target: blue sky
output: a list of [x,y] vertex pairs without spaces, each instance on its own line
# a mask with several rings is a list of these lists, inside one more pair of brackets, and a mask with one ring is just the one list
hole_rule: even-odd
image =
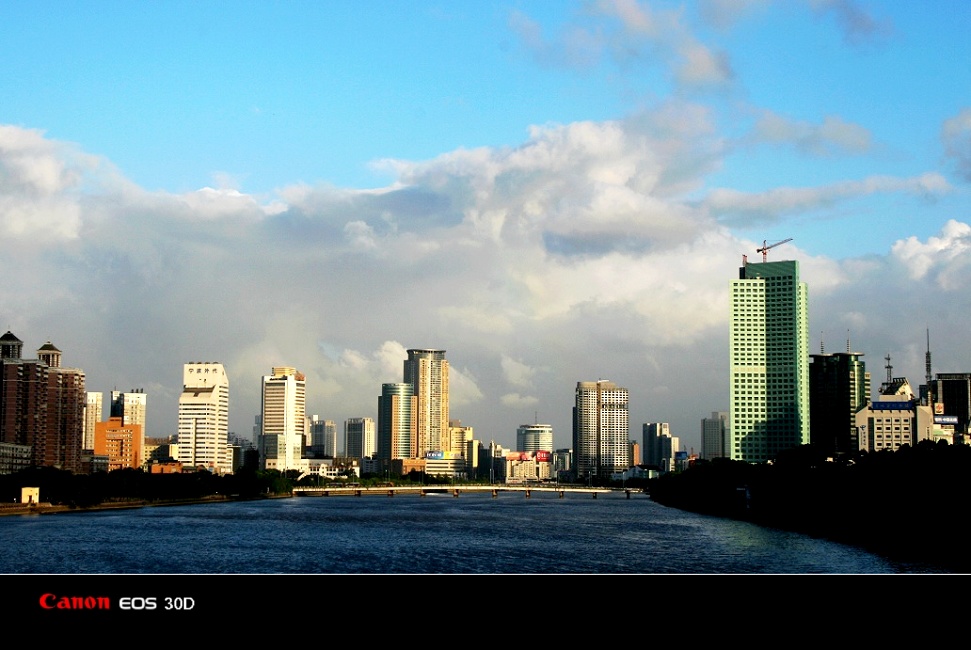
[[772,259],[798,259],[810,291],[812,348],[843,349],[849,335],[879,384],[888,352],[896,375],[921,383],[926,329],[941,373],[971,371],[963,314],[968,314],[969,184],[971,177],[971,4],[955,0],[927,4],[827,0],[352,2],[0,2],[0,239],[11,252],[1,260],[0,328],[13,330],[30,350],[50,339],[64,351],[65,363],[86,369],[89,390],[145,388],[151,400],[149,434],[171,434],[183,361],[221,360],[230,372],[234,430],[250,434],[261,377],[274,365],[293,365],[308,373],[311,411],[336,420],[374,415],[381,382],[400,381],[402,351],[409,347],[445,348],[456,376],[454,414],[483,438],[513,446],[515,425],[537,419],[554,424],[557,446],[569,446],[569,408],[576,382],[606,377],[630,388],[632,437],[646,421],[667,421],[687,445],[697,448],[701,417],[727,408],[727,287],[744,255],[757,262],[762,241],[793,240],[769,251]]

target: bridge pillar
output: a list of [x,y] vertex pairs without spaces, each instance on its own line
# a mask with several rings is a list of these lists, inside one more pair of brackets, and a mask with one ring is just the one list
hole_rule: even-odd
[[457,489],[453,490],[453,497],[457,498],[458,496],[459,498],[459,491],[460,490]]
[[420,489],[420,496],[425,497],[426,495],[426,493],[424,489]]
[[528,489],[525,490],[525,495],[527,499],[530,498],[530,490]]
[[497,498],[497,492],[499,492],[495,489],[492,489],[492,498]]
[[394,490],[388,490],[388,495],[389,497],[393,497],[394,495]]
[[631,492],[629,489],[625,491],[627,500],[628,499],[630,499],[631,493]]
[[594,491],[592,495],[593,499],[596,499],[597,497],[597,493],[595,492]]
[[565,491],[561,490],[559,492],[559,497],[560,499],[564,498],[564,492]]
[[362,496],[362,491],[360,490],[356,490],[355,492],[355,496],[359,496],[358,497]]

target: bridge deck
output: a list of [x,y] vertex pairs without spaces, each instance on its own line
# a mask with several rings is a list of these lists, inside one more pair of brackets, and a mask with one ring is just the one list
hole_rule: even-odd
[[534,493],[556,493],[561,499],[566,494],[588,494],[595,498],[601,494],[624,493],[629,499],[633,489],[573,487],[504,485],[427,485],[425,486],[392,486],[370,487],[299,486],[293,489],[294,496],[362,496],[371,495],[390,496],[412,494],[423,496],[430,494],[450,494],[456,498],[462,493],[484,492],[491,493],[494,498],[501,492],[521,492],[528,498]]

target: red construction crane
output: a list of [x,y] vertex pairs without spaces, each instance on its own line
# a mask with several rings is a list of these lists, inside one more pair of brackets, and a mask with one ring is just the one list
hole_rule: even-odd
[[787,239],[768,245],[765,239],[763,242],[763,247],[757,249],[756,252],[761,252],[763,256],[763,263],[767,262],[767,251],[770,249],[793,240],[791,238],[787,238]]

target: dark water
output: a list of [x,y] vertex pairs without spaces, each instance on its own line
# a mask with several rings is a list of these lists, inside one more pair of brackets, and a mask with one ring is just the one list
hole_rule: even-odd
[[573,496],[502,494],[465,494],[457,498],[445,495],[378,497],[300,497],[259,501],[142,508],[131,510],[0,517],[0,573],[11,574],[714,574],[851,574],[934,573],[932,568],[895,563],[853,547],[738,522],[688,513],[658,505],[644,495]]

